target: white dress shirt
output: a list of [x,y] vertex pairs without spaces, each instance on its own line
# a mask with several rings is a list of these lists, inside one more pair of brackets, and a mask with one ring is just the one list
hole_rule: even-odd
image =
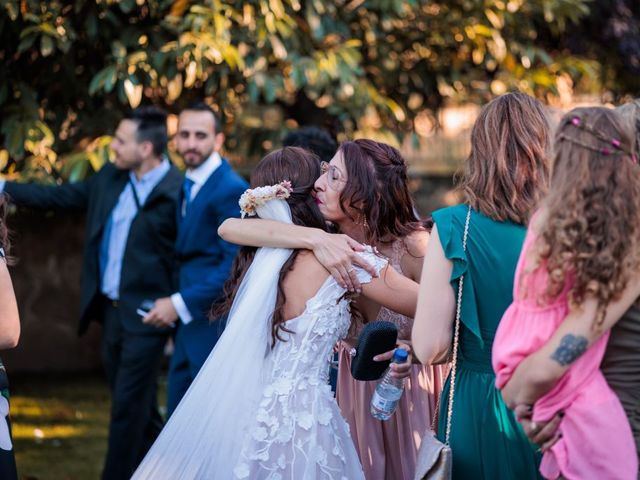
[[[194,183],[191,189],[189,202],[191,205],[202,187],[209,178],[222,163],[222,159],[218,152],[213,152],[202,164],[195,168],[187,170],[185,177],[193,181]],[[179,291],[170,297],[174,308],[183,324],[187,324],[192,321],[192,316],[188,309]],[[185,215],[186,201],[182,201],[181,210],[183,216]]]
[[165,157],[160,164],[146,173],[139,180],[133,172],[129,171],[129,182],[120,194],[117,202],[110,215],[104,228],[99,251],[99,267],[101,283],[101,291],[104,295],[113,300],[118,300],[119,296],[122,265],[131,225],[138,214],[138,207],[135,200],[134,189],[142,208],[151,192],[162,180],[170,169],[169,162]]

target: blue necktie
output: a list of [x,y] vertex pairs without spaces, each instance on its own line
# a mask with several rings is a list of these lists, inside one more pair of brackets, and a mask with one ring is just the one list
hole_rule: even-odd
[[187,212],[191,201],[191,194],[192,188],[195,182],[189,178],[185,178],[184,181],[183,185],[184,203],[184,214],[185,216]]

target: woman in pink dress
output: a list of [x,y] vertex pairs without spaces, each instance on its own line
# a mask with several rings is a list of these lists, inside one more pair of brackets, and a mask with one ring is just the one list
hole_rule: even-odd
[[[430,427],[433,415],[448,372],[448,367],[443,365],[427,366],[413,365],[409,375],[405,380],[405,389],[394,415],[388,420],[383,422],[372,418],[370,411],[370,404],[377,382],[373,381],[366,382],[354,380],[350,373],[352,357],[350,353],[355,335],[351,342],[345,341],[340,343],[337,394],[337,400],[343,415],[347,421],[367,479],[374,480],[410,479],[414,477],[417,450],[424,432]],[[409,251],[406,243],[410,239],[397,239],[387,250],[383,251],[393,268],[412,279],[414,275],[408,271],[407,263],[418,263],[416,282],[419,279],[424,253],[421,249],[419,256]],[[410,337],[414,319],[401,315],[382,306],[375,320],[384,320],[392,322],[398,327],[398,337],[401,342],[410,343]]]
[[[608,385],[600,369],[610,329],[640,294],[640,169],[633,153],[633,134],[613,111],[602,108],[578,108],[566,115],[558,128],[555,139],[556,152],[549,195],[531,222],[517,268],[513,302],[502,319],[493,344],[493,366],[496,373],[496,383],[509,406],[533,405],[532,422],[546,422],[557,416],[560,423],[557,439],[545,446],[540,471],[545,478],[587,479],[636,479],[638,463],[630,427],[620,401]],[[521,372],[529,372],[525,381]]]
[[[356,448],[359,453],[367,479],[381,479],[412,478],[415,472],[416,453],[419,447],[422,435],[430,425],[448,370],[444,365],[431,366],[413,365],[409,375],[405,380],[405,392],[401,398],[395,413],[389,420],[382,422],[373,418],[370,413],[370,403],[377,381],[365,382],[354,380],[350,373],[352,357],[350,353],[352,342],[344,341],[340,344],[337,395],[338,403],[345,418],[349,424]],[[375,321],[385,320],[396,324],[400,341],[408,344],[414,319],[402,315],[382,307]],[[396,270],[411,278],[411,275],[402,268],[403,262],[417,260],[422,263],[423,251],[420,257],[412,256],[407,250],[404,239],[393,242],[390,249],[385,255]]]

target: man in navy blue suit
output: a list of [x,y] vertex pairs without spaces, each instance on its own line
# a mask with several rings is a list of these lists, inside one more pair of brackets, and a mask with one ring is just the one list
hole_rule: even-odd
[[179,266],[179,291],[168,297],[157,299],[153,308],[145,318],[143,322],[160,327],[176,325],[174,341],[175,347],[169,368],[167,409],[169,416],[173,412],[216,343],[222,330],[221,321],[209,322],[208,315],[211,305],[221,295],[223,286],[229,274],[237,247],[220,239],[216,232],[219,226],[226,218],[239,216],[238,200],[248,185],[219,154],[224,142],[220,119],[210,107],[202,102],[190,106],[180,113],[176,141],[177,150],[182,155],[187,169],[177,211],[178,221],[178,231],[176,243],[176,253]]

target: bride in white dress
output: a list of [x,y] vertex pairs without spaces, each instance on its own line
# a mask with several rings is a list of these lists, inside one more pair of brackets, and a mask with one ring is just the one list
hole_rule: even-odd
[[[309,251],[265,247],[258,249],[244,249],[238,256],[228,288],[227,305],[233,300],[225,331],[183,399],[134,475],[134,479],[172,480],[287,479],[364,479],[362,469],[346,423],[342,417],[328,384],[329,364],[333,346],[348,333],[352,320],[349,297]],[[252,187],[240,200],[243,214],[320,228],[326,227],[324,221],[311,196],[314,181],[320,176],[319,162],[313,155],[299,148],[289,147],[268,154],[252,173]],[[387,261],[370,251],[361,253],[380,275],[375,279],[363,270],[357,270],[363,294],[393,310],[409,316],[414,314],[417,297],[417,285],[387,266]]]

